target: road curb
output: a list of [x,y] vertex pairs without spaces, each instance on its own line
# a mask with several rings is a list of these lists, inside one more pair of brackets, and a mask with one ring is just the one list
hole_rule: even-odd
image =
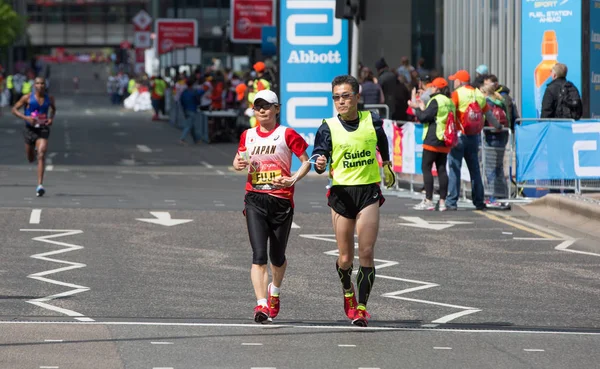
[[533,216],[550,220],[558,224],[572,227],[589,234],[600,237],[600,201],[594,198],[579,195],[567,194],[549,194],[528,204],[521,206],[524,210]]

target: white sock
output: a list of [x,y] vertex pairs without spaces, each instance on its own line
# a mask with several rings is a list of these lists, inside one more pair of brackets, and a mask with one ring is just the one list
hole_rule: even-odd
[[280,294],[280,287],[275,287],[275,285],[271,283],[270,286],[270,291],[271,295],[275,296],[279,296]]
[[261,299],[257,300],[257,305],[262,306],[267,306],[267,299]]

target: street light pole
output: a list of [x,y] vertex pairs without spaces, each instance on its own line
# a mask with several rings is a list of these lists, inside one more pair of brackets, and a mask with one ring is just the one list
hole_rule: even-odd
[[352,42],[351,63],[350,74],[358,79],[359,75],[358,67],[359,59],[358,55],[359,53],[359,34],[358,19],[352,19]]

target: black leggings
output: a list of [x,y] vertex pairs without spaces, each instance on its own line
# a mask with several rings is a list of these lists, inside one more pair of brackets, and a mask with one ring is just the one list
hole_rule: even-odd
[[422,165],[422,169],[427,200],[433,200],[434,180],[432,172],[433,163],[435,162],[438,175],[440,199],[445,200],[447,196],[448,188],[448,177],[446,169],[447,154],[443,153],[426,150],[423,150]]
[[[286,261],[285,253],[293,218],[293,209],[289,200],[274,197],[268,194],[248,192],[245,199],[246,204],[245,209],[245,213],[249,236],[250,241],[253,252],[253,264],[262,265],[266,265],[270,257],[271,264],[277,267],[281,267]],[[267,254],[267,245],[269,241],[268,257]]]

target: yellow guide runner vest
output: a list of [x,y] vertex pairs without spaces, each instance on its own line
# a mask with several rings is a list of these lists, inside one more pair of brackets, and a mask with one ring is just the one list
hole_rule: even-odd
[[[429,100],[427,107],[433,100],[437,100],[438,108],[436,118],[436,136],[439,141],[444,141],[444,134],[449,113],[451,112],[455,115],[455,108],[454,104],[451,99],[442,94],[438,94]],[[424,123],[424,129],[422,137],[423,141],[426,138],[430,124],[428,123]]]
[[163,97],[165,93],[167,86],[166,82],[160,79],[156,79],[154,83],[155,83],[155,85],[154,92],[159,96]]
[[128,83],[128,87],[127,90],[129,94],[132,94],[134,92],[136,83],[135,79],[131,78]]
[[13,76],[11,75],[10,74],[7,78],[6,85],[8,89],[13,89],[14,87],[13,80]]
[[337,117],[326,119],[325,122],[329,127],[331,134],[332,148],[331,165],[332,185],[363,185],[381,182],[381,178],[376,150],[377,146],[377,138],[372,119],[371,113],[366,111],[359,111],[359,126],[355,132],[348,132]]
[[478,89],[468,89],[463,86],[456,90],[458,94],[459,100],[459,105],[458,109],[460,113],[464,113],[469,105],[474,101],[476,101],[482,109],[486,106],[486,99],[482,92]]

